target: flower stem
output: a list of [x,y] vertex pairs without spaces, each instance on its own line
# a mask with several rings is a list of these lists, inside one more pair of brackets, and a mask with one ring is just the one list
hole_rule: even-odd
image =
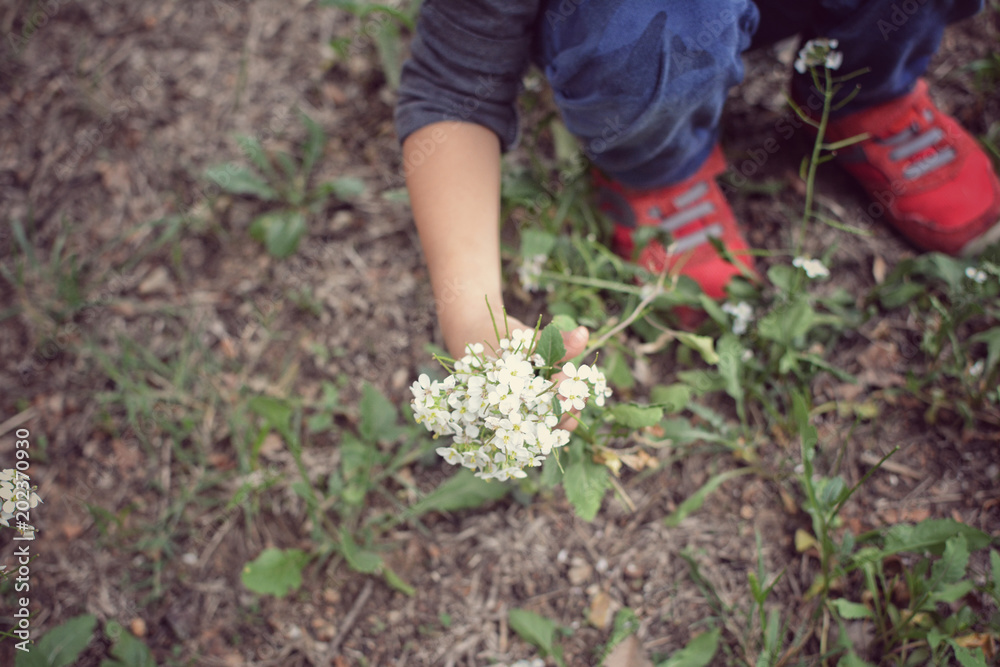
[[830,110],[833,97],[833,85],[830,70],[824,67],[824,102],[820,120],[817,129],[817,133],[809,163],[806,181],[806,199],[803,214],[800,225],[800,230],[796,244],[795,256],[801,256],[806,230],[809,220],[815,216],[813,205],[815,193],[815,179],[821,156],[826,131],[829,121]]
[[643,297],[629,316],[620,322],[614,327],[600,337],[595,343],[590,346],[582,353],[581,357],[585,358],[602,347],[610,338],[623,330],[639,317],[644,309],[658,297],[665,292],[664,287],[665,278],[667,274],[664,272],[659,274],[653,290]]

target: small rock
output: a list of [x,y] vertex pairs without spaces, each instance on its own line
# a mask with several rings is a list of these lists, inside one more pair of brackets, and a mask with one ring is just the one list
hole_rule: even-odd
[[581,585],[585,583],[591,578],[593,571],[591,565],[582,558],[578,557],[574,557],[571,562],[571,566],[568,572],[568,578],[573,585]]
[[157,293],[166,293],[171,291],[172,283],[169,273],[164,266],[157,266],[145,277],[138,287],[138,293],[142,295],[149,295]]
[[133,635],[139,638],[145,637],[147,633],[147,626],[145,621],[141,618],[138,617],[129,622],[129,628]]
[[602,630],[607,628],[611,622],[615,605],[611,597],[604,591],[600,591],[592,598],[588,614],[588,622],[595,627]]

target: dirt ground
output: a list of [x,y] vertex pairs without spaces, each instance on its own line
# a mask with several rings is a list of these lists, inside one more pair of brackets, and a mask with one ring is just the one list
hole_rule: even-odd
[[[232,475],[231,424],[219,417],[225,402],[204,409],[189,446],[210,450],[217,468],[198,473],[223,479],[205,493],[169,433],[151,433],[148,446],[130,435],[129,389],[114,377],[130,377],[160,397],[181,386],[218,386],[218,396],[241,383],[261,392],[317,396],[321,381],[346,375],[343,403],[356,403],[362,380],[372,382],[398,404],[407,400],[406,386],[429,361],[426,344],[439,341],[430,289],[407,206],[381,196],[403,184],[392,120],[393,95],[355,19],[310,1],[116,2],[85,0],[44,4],[24,0],[0,8],[0,33],[19,35],[27,17],[49,12],[29,39],[0,44],[0,264],[15,267],[14,219],[23,222],[42,266],[14,282],[0,275],[0,468],[13,461],[14,429],[28,428],[41,452],[33,468],[41,497],[31,588],[34,636],[82,612],[117,620],[141,636],[162,665],[477,665],[507,663],[537,654],[507,626],[507,610],[527,607],[573,630],[562,642],[569,665],[594,665],[610,631],[587,622],[591,605],[633,609],[641,621],[637,636],[648,654],[667,654],[685,645],[714,612],[681,553],[690,554],[731,614],[731,638],[749,633],[740,620],[748,607],[747,572],[757,568],[756,530],[765,537],[761,555],[771,576],[787,569],[771,600],[793,619],[808,612],[801,599],[815,572],[815,562],[795,552],[791,539],[808,518],[781,498],[796,489],[786,480],[746,477],[725,484],[703,509],[670,530],[661,520],[706,479],[733,462],[704,447],[654,473],[621,480],[637,510],[609,498],[592,524],[576,519],[561,493],[525,504],[509,499],[477,511],[433,516],[392,533],[388,561],[418,592],[410,598],[337,562],[306,570],[306,585],[287,599],[255,596],[241,585],[240,569],[266,546],[309,548],[300,502],[281,482],[252,520],[221,506],[243,481]],[[928,425],[923,402],[904,398],[885,406],[879,419],[856,424],[831,417],[818,424],[829,461],[843,451],[843,475],[856,482],[879,456],[899,445],[894,467],[878,472],[845,509],[846,524],[855,530],[930,517],[952,517],[996,535],[1000,526],[1000,429],[996,414],[984,414],[972,429],[947,411]],[[236,136],[256,135],[268,148],[290,147],[305,134],[295,109],[306,111],[332,137],[319,164],[319,178],[354,176],[366,182],[366,194],[348,204],[334,200],[313,220],[295,260],[272,259],[246,231],[260,203],[206,192],[205,167],[242,158]],[[994,10],[950,29],[928,73],[940,104],[978,134],[1000,119],[1000,97],[977,91],[962,64],[993,53],[1000,35],[1000,12]],[[723,140],[735,165],[770,134],[782,115],[787,54],[767,50],[749,56],[748,82],[734,92]],[[915,352],[918,325],[900,317],[866,324],[833,353],[832,363],[867,378],[861,394],[897,384],[927,361]],[[814,254],[836,242],[832,283],[861,296],[875,285],[872,268],[913,254],[886,229],[865,242],[824,227],[808,241]],[[773,246],[783,219],[802,202],[793,184],[777,196],[742,193],[733,202],[758,247]],[[191,380],[144,371],[135,378],[119,359],[128,344],[168,359],[190,334],[221,361],[194,368]],[[821,196],[840,203],[849,222],[866,202],[835,169],[826,169]],[[793,182],[800,153],[788,143],[753,176]],[[332,436],[310,451],[310,469],[330,471],[338,443]],[[777,441],[761,446],[762,457],[778,466],[796,458],[796,445]],[[413,483],[425,493],[444,478],[443,466],[412,466]],[[813,387],[818,401],[838,397],[839,383],[823,375]],[[337,59],[327,44],[336,35],[353,41],[348,60]],[[292,459],[275,454],[274,463],[290,481],[297,476]],[[106,646],[97,641],[80,664],[97,664]],[[14,544],[0,536],[0,563],[10,562]],[[0,645],[0,664],[14,664],[10,641]],[[303,307],[288,295],[304,293],[317,307]],[[250,315],[268,308],[266,332]],[[86,303],[65,317],[65,303]],[[180,216],[179,228],[157,222]]]

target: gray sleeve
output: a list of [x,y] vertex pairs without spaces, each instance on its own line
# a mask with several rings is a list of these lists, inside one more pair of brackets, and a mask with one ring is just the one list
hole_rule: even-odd
[[500,139],[502,151],[515,146],[518,136],[518,119],[516,103],[521,77],[529,62],[532,39],[532,29],[538,9],[539,0],[424,0],[410,57],[403,68],[395,116],[395,123],[400,142],[421,127],[438,121],[457,120],[477,123],[494,131]]

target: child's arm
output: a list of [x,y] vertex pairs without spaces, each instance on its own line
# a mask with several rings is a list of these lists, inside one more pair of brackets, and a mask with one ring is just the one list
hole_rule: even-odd
[[[481,342],[496,347],[497,341],[490,309],[497,321],[497,328],[504,337],[503,304],[499,240],[500,150],[498,138],[494,132],[477,124],[447,121],[426,126],[411,134],[403,144],[404,164],[412,165],[407,177],[412,210],[430,273],[439,320],[449,353],[454,359],[463,356],[465,344]],[[564,335],[568,359],[582,353],[588,340],[587,331],[582,328]],[[535,322],[523,323],[509,316],[507,323],[510,329],[533,328]]]
[[429,269],[440,324],[449,353],[456,358],[462,356],[466,343],[487,342],[496,345],[496,338],[487,305],[487,298],[503,335],[501,273],[499,239],[500,167],[500,144],[495,132],[478,124],[446,121],[425,126],[409,136],[403,144],[404,164],[413,165],[407,174],[412,210]]

